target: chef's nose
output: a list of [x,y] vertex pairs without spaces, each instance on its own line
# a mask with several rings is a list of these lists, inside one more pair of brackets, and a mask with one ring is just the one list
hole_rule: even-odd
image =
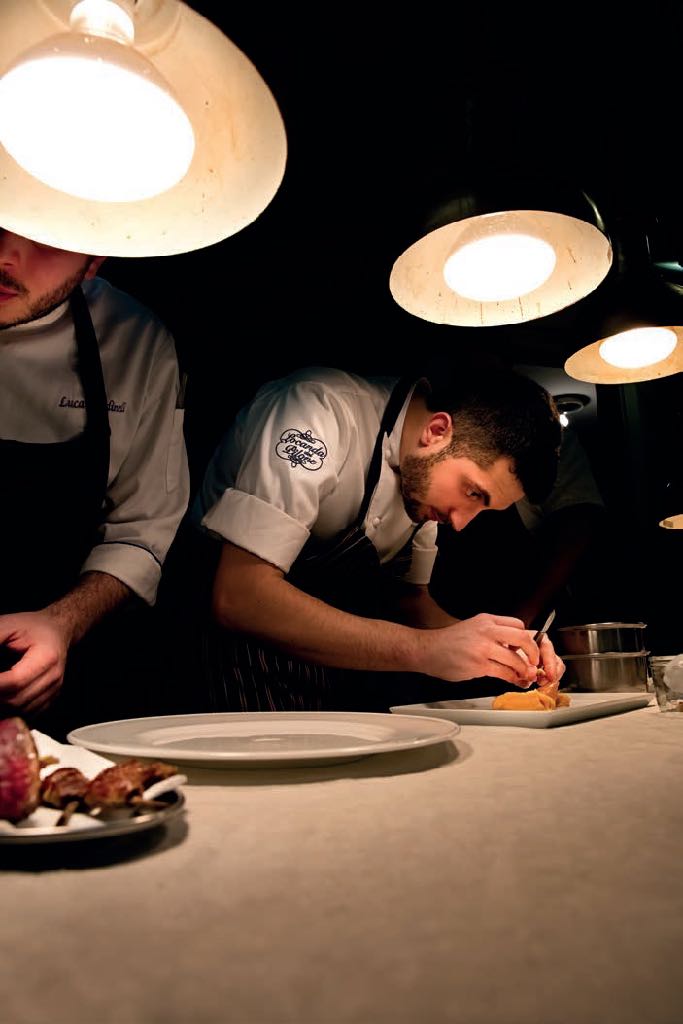
[[480,509],[464,510],[460,509],[449,512],[449,520],[453,528],[456,532],[461,530],[476,516]]
[[0,228],[0,262],[4,265],[14,264],[19,261],[23,240],[21,237],[3,228]]

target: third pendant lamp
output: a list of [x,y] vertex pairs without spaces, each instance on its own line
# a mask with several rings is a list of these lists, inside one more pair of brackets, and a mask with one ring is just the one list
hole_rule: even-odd
[[612,263],[612,251],[600,214],[591,198],[581,190],[526,180],[520,181],[485,182],[453,193],[434,207],[423,221],[422,234],[395,260],[390,277],[390,290],[395,301],[409,312],[430,322],[464,326],[493,326],[522,323],[557,312],[590,294],[605,278]]
[[683,371],[683,300],[679,294],[666,288],[647,262],[644,241],[615,240],[617,255],[615,266],[619,270],[604,291],[604,307],[593,334],[595,340],[574,353],[565,364],[565,372],[574,379],[600,384],[630,384],[663,378]]

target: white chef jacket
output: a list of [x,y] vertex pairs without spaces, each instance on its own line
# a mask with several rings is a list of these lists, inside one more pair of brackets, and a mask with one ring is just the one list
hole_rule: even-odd
[[[162,564],[189,500],[189,476],[183,430],[183,410],[179,404],[179,374],[173,339],[161,322],[143,306],[99,277],[82,283],[99,346],[111,428],[109,472],[101,537],[81,568],[81,572],[97,570],[116,577],[147,602],[154,603]],[[67,302],[42,319],[0,331],[0,438],[32,443],[63,442],[83,431],[85,424],[84,394],[75,365],[76,353],[75,331]],[[59,494],[46,496],[46,529],[49,525],[49,502],[59,501]]]
[[[388,378],[365,379],[339,370],[315,367],[301,370],[263,386],[250,404],[241,410],[212,458],[193,508],[193,520],[217,537],[231,542],[288,573],[310,535],[323,542],[350,526],[357,518],[364,494],[366,477],[385,406],[396,381]],[[415,527],[406,513],[400,490],[399,445],[410,394],[389,437],[385,437],[380,477],[364,521],[364,530],[384,563],[392,559],[409,539]],[[412,562],[404,580],[418,584],[428,584],[436,554],[436,523],[426,523],[413,540]]]

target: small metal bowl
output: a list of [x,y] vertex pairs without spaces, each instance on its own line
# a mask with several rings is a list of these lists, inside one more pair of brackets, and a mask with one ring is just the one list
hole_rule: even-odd
[[561,655],[566,667],[561,683],[562,689],[594,692],[627,691],[648,692],[648,651],[641,650],[636,652],[613,652],[583,655]]
[[643,623],[605,622],[563,627],[558,628],[555,632],[558,654],[584,655],[618,652],[641,652],[644,648],[644,631],[647,626]]

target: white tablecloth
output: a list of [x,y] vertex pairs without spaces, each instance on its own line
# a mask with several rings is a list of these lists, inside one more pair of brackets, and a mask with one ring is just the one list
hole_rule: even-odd
[[679,1024],[683,1016],[683,721],[652,708],[550,730],[464,726],[454,742],[416,752],[378,755],[351,764],[305,769],[193,772],[186,787],[187,818],[114,855],[95,842],[52,848],[0,849],[3,871],[0,975],[2,1024],[224,1024],[393,1024],[399,1022],[493,1024]]

